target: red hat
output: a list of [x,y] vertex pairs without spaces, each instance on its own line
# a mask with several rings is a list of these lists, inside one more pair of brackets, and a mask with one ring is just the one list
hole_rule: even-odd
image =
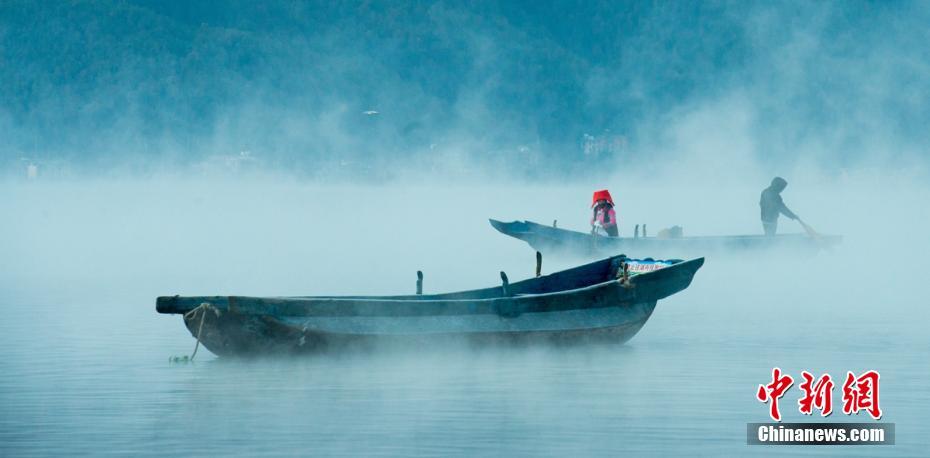
[[598,200],[605,200],[612,205],[614,205],[612,198],[608,190],[604,189],[605,190],[599,190],[594,192],[592,199],[592,208],[596,204]]

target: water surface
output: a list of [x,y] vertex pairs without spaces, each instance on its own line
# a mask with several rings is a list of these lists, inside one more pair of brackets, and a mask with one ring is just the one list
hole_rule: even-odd
[[[189,354],[195,344],[178,316],[156,315],[153,301],[159,294],[394,294],[412,291],[417,267],[426,270],[427,292],[494,285],[498,270],[507,270],[513,280],[531,275],[534,255],[525,245],[496,234],[481,218],[518,206],[507,199],[493,202],[499,190],[444,191],[443,199],[462,198],[461,222],[442,231],[396,229],[386,215],[381,229],[369,233],[349,223],[334,229],[327,221],[350,221],[353,212],[328,203],[347,190],[299,186],[269,187],[262,199],[235,188],[155,192],[144,187],[70,185],[46,188],[10,187],[2,211],[10,217],[4,230],[0,333],[0,453],[7,456],[67,454],[211,455],[221,454],[352,455],[616,455],[621,453],[723,455],[767,454],[922,455],[930,445],[930,430],[926,425],[930,313],[924,305],[922,260],[898,240],[873,241],[866,230],[850,232],[839,250],[810,257],[709,257],[690,289],[663,301],[639,335],[625,345],[498,348],[442,347],[257,360],[218,359],[202,349],[193,365],[168,364],[169,356]],[[842,378],[846,372],[880,371],[883,420],[897,424],[897,445],[890,447],[746,447],[745,423],[767,421],[767,407],[754,399],[755,386],[765,383],[776,365],[799,380],[801,370]],[[417,190],[374,190],[368,195],[403,227],[426,227],[431,220],[406,198]],[[797,386],[781,401],[785,421],[817,421],[796,412]],[[567,267],[575,261],[545,259],[545,271]],[[921,226],[901,230],[905,241],[916,240]],[[540,190],[508,190],[527,201]],[[828,421],[871,421],[834,413]],[[887,251],[900,251],[889,264]]]

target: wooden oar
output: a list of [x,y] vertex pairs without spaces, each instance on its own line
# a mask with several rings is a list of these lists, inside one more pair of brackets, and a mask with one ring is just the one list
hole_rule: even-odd
[[796,219],[803,228],[807,234],[809,236],[813,238],[819,238],[820,234],[807,224],[800,219],[800,218]]

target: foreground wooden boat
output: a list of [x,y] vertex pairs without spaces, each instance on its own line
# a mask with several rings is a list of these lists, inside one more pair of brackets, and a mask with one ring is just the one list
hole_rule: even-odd
[[616,342],[625,342],[636,334],[653,312],[657,301],[687,288],[705,259],[661,261],[629,259],[620,255],[567,270],[510,284],[502,272],[502,286],[446,294],[370,297],[293,297],[265,298],[234,296],[181,297],[177,296],[157,297],[156,309],[160,314],[184,314],[185,325],[202,344],[217,355],[241,355],[277,352],[308,352],[385,340],[417,341],[451,337],[483,342],[525,340],[561,341],[574,339],[601,338]]
[[755,235],[681,237],[677,238],[637,237],[606,237],[539,224],[531,221],[520,221],[506,222],[490,219],[491,225],[502,233],[526,242],[534,249],[547,254],[592,257],[621,252],[633,256],[641,256],[647,254],[654,256],[695,256],[699,255],[769,250],[797,252],[813,252],[840,244],[842,237],[829,235],[787,234],[773,236]]

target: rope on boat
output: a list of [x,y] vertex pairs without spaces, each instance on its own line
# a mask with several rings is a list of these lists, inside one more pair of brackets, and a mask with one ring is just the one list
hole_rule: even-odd
[[198,312],[200,312],[200,321],[196,337],[197,341],[194,349],[190,357],[185,356],[181,357],[174,357],[170,358],[170,362],[193,362],[201,342],[201,336],[204,323],[207,312],[212,311],[218,318],[221,314],[221,311],[206,301],[183,315],[185,320],[194,320]]
[[622,287],[629,289],[636,286],[630,281],[629,269],[629,265],[626,261],[621,261],[617,271],[616,276]]

